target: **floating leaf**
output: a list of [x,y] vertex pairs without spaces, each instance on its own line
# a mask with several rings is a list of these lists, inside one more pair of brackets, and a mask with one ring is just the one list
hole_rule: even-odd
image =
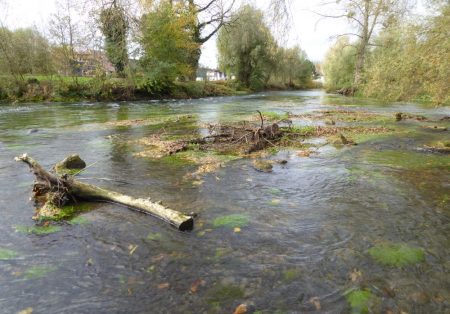
[[351,307],[352,311],[351,313],[357,314],[361,314],[368,313],[370,301],[372,297],[372,293],[370,291],[366,290],[354,290],[348,293],[347,292],[346,298]]
[[280,204],[281,202],[281,200],[279,199],[272,199],[270,203],[270,205],[276,206]]
[[390,266],[398,267],[416,264],[423,261],[425,257],[424,249],[420,248],[414,248],[402,243],[383,243],[373,247],[369,249],[369,253],[374,260],[383,265]]
[[29,307],[25,309],[20,311],[21,312],[16,313],[19,314],[32,314],[33,310],[33,308],[31,307]]
[[18,253],[12,250],[1,248],[0,249],[0,260],[7,260],[15,258],[18,254]]
[[231,214],[233,215],[222,216],[215,219],[213,223],[214,227],[222,227],[222,226],[226,227],[233,228],[233,229],[238,227],[240,228],[245,226],[248,225],[249,220],[248,216],[240,214]]

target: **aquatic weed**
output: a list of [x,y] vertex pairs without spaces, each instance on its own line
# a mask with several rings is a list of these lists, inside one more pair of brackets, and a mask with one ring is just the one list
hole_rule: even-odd
[[249,221],[249,220],[248,216],[240,214],[232,214],[230,215],[222,216],[215,219],[213,223],[214,227],[227,227],[231,228],[240,227],[244,227],[248,225]]
[[24,226],[15,226],[16,233],[17,232],[29,234],[44,235],[58,232],[62,229],[61,228],[60,226],[49,225],[47,226],[30,226],[32,227]]
[[37,279],[45,277],[47,274],[56,270],[56,267],[52,266],[32,266],[24,272],[24,278],[28,280],[35,279]]
[[12,259],[18,256],[20,254],[15,251],[9,249],[1,248],[0,249],[0,260],[7,260]]
[[421,262],[424,260],[425,256],[424,250],[421,248],[414,248],[402,243],[383,243],[373,247],[369,249],[369,253],[374,260],[379,263],[383,265],[389,266],[398,267],[416,264]]
[[345,294],[347,300],[350,305],[352,314],[364,314],[369,312],[369,308],[370,302],[373,296],[371,292],[367,290],[353,290],[345,293],[347,294]]

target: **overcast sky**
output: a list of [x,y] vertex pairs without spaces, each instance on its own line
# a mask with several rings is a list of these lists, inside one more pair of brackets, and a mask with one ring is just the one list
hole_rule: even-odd
[[[329,19],[321,19],[312,11],[324,10],[317,5],[324,0],[292,0],[291,11],[292,17],[289,32],[282,39],[283,45],[292,46],[297,44],[304,50],[312,61],[322,61],[328,48],[333,41],[333,36],[343,33],[348,32],[348,27],[345,20]],[[0,4],[6,2],[6,10],[1,10],[0,15],[0,21],[6,21],[7,26],[12,28],[34,26],[40,30],[45,32],[48,24],[49,17],[55,10],[55,0],[0,0]],[[215,67],[217,63],[215,37],[203,46],[203,54],[200,62],[205,65]],[[264,10],[268,10],[268,0],[252,0],[254,4]]]

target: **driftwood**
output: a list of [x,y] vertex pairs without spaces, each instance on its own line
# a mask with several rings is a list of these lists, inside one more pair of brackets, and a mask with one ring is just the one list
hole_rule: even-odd
[[154,203],[148,199],[136,198],[116,192],[107,190],[93,185],[83,183],[76,180],[73,177],[66,174],[60,176],[50,173],[43,168],[32,158],[25,154],[14,159],[17,161],[21,161],[27,164],[35,175],[36,179],[33,190],[33,198],[39,203],[44,203],[42,210],[47,211],[53,208],[62,206],[69,202],[73,202],[77,200],[91,200],[106,201],[121,204],[144,213],[150,214],[163,220],[169,223],[182,231],[192,230],[194,225],[193,217],[185,215],[179,212],[164,206],[159,203]]

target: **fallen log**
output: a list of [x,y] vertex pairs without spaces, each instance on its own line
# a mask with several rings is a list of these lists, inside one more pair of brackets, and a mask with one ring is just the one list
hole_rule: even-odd
[[76,180],[71,176],[66,174],[59,176],[48,172],[33,159],[26,154],[15,158],[16,161],[21,161],[27,164],[36,177],[36,181],[33,190],[33,197],[38,202],[44,203],[43,208],[53,208],[62,206],[71,201],[81,200],[106,201],[120,204],[128,207],[151,215],[159,218],[167,222],[182,231],[188,231],[193,229],[194,225],[194,221],[192,216],[185,215],[179,212],[164,206],[159,203],[154,203],[148,199],[136,198],[116,192],[107,190],[93,185],[83,183]]

